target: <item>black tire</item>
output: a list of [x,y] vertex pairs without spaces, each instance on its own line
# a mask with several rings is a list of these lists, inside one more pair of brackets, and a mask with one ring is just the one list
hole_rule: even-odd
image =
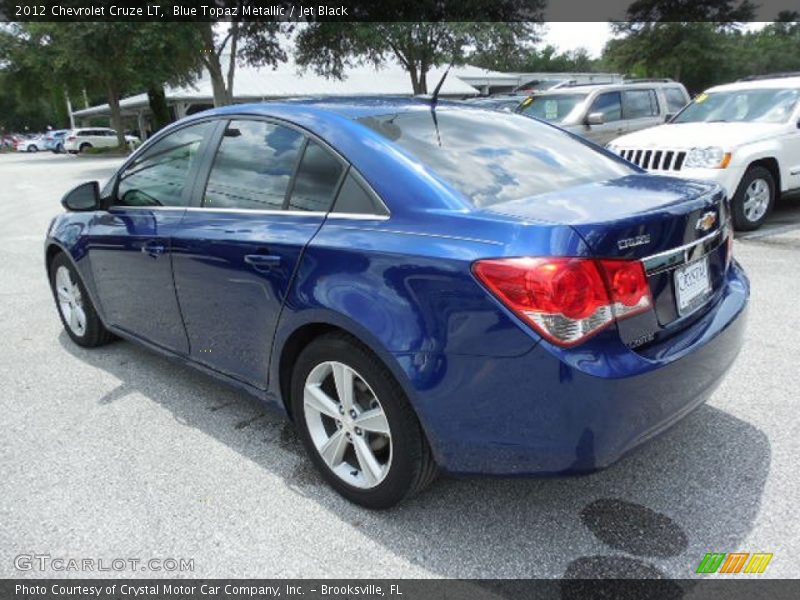
[[55,153],[65,153],[65,150],[63,144],[59,143],[56,147]]
[[[373,353],[354,338],[344,333],[330,333],[317,338],[302,351],[294,366],[291,383],[291,410],[301,439],[313,463],[328,483],[338,492],[350,501],[370,509],[386,509],[420,492],[436,478],[437,470],[429,445],[417,417],[401,387],[387,368]],[[327,361],[340,362],[355,370],[377,396],[391,431],[392,456],[388,471],[381,482],[374,487],[364,489],[349,484],[331,470],[321,456],[313,441],[305,418],[304,391],[306,380],[314,368]]]
[[92,145],[88,143],[84,143],[82,144],[81,144],[78,151],[79,153],[83,153],[87,151],[92,148]]
[[[64,253],[59,253],[53,259],[49,268],[51,290],[53,294],[59,316],[66,332],[77,345],[84,347],[95,347],[105,345],[117,338],[105,328],[96,311],[81,279],[72,263]],[[70,275],[73,282],[77,284],[81,295],[81,306],[85,316],[85,327],[82,335],[77,334],[72,328],[66,319],[59,302],[56,279],[59,268],[66,268]]]
[[34,153],[38,152],[38,147],[34,145],[28,147],[28,152]]
[[[776,195],[776,184],[772,174],[768,169],[760,166],[752,166],[747,170],[740,183],[733,198],[732,205],[733,218],[735,229],[741,231],[751,231],[759,228],[768,217],[775,203]],[[757,218],[750,219],[744,204],[748,201],[748,194],[752,185],[757,185],[758,180],[765,182],[768,188],[769,197],[767,206],[763,213],[752,215]]]

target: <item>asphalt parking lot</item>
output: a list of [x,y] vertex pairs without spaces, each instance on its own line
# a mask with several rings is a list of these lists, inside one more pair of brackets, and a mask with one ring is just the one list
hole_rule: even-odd
[[327,487],[311,468],[290,425],[238,392],[124,341],[90,352],[71,344],[57,317],[43,268],[42,241],[50,218],[60,210],[60,195],[81,181],[108,177],[120,160],[42,154],[0,154],[0,360],[2,427],[0,450],[0,577],[61,577],[63,571],[17,571],[14,560],[20,553],[111,560],[122,557],[194,559],[193,573],[121,572],[120,576],[269,577],[428,577],[511,578],[621,575],[691,577],[705,552],[772,552],[774,556],[763,577],[795,577],[800,540],[797,507],[800,492],[799,341],[800,306],[794,294],[800,280],[800,198],[782,203],[765,230],[737,239],[735,253],[750,275],[753,290],[746,344],[734,368],[709,403],[660,437],[605,471],[574,479],[441,479],[425,493],[390,512],[369,512],[348,503]]

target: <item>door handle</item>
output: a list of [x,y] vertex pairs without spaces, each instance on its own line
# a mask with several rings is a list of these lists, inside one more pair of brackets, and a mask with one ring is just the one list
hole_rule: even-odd
[[161,255],[166,251],[166,247],[162,244],[155,242],[147,242],[141,246],[141,252],[148,255],[153,258],[156,258]]
[[281,257],[276,255],[258,254],[245,255],[244,259],[245,263],[249,264],[257,271],[267,271],[279,265],[281,261]]

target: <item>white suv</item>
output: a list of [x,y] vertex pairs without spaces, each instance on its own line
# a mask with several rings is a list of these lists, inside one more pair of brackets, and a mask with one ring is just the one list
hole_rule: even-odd
[[800,189],[800,74],[752,78],[714,87],[699,95],[667,124],[617,138],[608,145],[609,149],[652,173],[716,181],[723,186],[731,199],[735,228],[742,230],[754,230],[764,222],[776,199],[781,193]]
[[[67,152],[74,153],[83,152],[92,148],[112,148],[117,146],[117,134],[114,129],[98,127],[96,128],[82,128],[70,130],[64,137],[64,148]],[[131,149],[140,143],[138,137],[126,135],[125,139]]]

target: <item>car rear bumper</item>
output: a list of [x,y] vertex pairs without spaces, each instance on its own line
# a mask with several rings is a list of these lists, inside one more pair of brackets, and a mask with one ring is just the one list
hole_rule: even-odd
[[726,277],[725,287],[712,306],[698,321],[657,348],[640,353],[626,348],[610,330],[603,340],[598,335],[590,345],[565,351],[555,351],[543,342],[522,356],[500,359],[472,356],[403,357],[405,371],[412,374],[414,403],[441,468],[447,472],[502,475],[559,474],[590,471],[607,466],[635,447],[661,432],[707,400],[732,365],[742,344],[750,282],[735,262]]

